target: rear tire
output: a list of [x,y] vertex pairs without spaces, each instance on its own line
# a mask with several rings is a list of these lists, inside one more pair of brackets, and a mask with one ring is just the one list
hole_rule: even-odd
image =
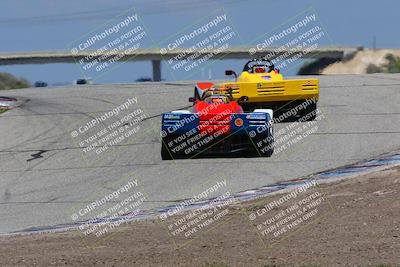
[[274,151],[273,149],[274,148],[270,149],[265,153],[261,156],[265,157],[271,157],[272,156]]
[[316,119],[317,113],[317,103],[313,103],[309,105],[308,105],[305,110],[304,109],[300,117],[304,117],[307,116],[307,119],[304,121],[312,121]]
[[[273,135],[269,135],[271,136],[271,140],[269,140],[267,145],[265,147],[257,148],[254,147],[254,155],[257,157],[270,157],[273,155],[274,151],[274,140]],[[252,141],[255,143],[257,143],[257,141]],[[263,150],[266,148],[268,148],[267,150]]]
[[261,156],[264,157],[271,157],[273,155],[274,149],[273,145],[274,145],[273,141],[268,144],[269,149],[267,151],[263,152],[260,151]]
[[173,158],[171,154],[168,149],[164,140],[162,140],[161,145],[161,156],[162,160],[172,160]]

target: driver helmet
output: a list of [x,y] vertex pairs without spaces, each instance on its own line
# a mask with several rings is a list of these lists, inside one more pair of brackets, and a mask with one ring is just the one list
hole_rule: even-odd
[[213,98],[211,99],[212,103],[224,103],[224,102],[222,98]]

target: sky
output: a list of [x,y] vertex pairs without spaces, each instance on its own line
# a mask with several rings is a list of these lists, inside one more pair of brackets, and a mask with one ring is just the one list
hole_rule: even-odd
[[[154,0],[138,1],[116,0],[112,1],[100,0],[71,0],[67,1],[47,0],[0,0],[0,53],[20,51],[67,51],[94,32],[101,32],[118,22],[119,17],[134,9],[141,19],[139,25],[145,28],[146,38],[140,43],[141,47],[164,47],[183,34],[189,33],[219,15],[226,14],[229,20],[215,28],[220,29],[229,24],[236,36],[228,41],[230,46],[247,46],[256,44],[273,34],[278,33],[299,21],[307,15],[315,14],[318,20],[315,25],[319,25],[324,30],[324,36],[318,41],[320,45],[359,46],[372,47],[375,35],[377,48],[400,48],[400,40],[398,33],[398,10],[400,10],[400,2],[396,0],[371,1],[367,0],[337,0],[333,1],[317,0],[230,0]],[[83,71],[83,64],[57,64],[0,66],[0,72],[9,72],[17,76],[25,77],[31,81],[43,80],[51,84],[68,83],[82,76],[91,76],[99,83],[131,82],[140,77],[151,77],[151,62],[139,61],[122,64],[114,64],[112,70],[100,74]],[[212,60],[196,68],[196,71],[176,71],[171,63],[163,62],[162,69],[163,79],[169,80],[223,78],[224,69],[230,68],[240,70],[243,60]],[[292,75],[303,61],[299,61],[286,71]],[[197,36],[194,40],[189,41],[181,47],[194,45],[202,36]],[[280,45],[290,39],[282,39]]]

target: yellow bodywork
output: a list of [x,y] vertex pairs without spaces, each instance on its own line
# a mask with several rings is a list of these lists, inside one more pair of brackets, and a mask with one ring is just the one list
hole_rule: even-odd
[[313,98],[318,101],[319,95],[319,86],[318,79],[313,78],[301,79],[289,79],[291,80],[284,79],[282,75],[274,71],[267,73],[250,73],[245,71],[238,77],[236,82],[229,82],[217,85],[218,87],[226,89],[231,89],[232,95],[235,100],[239,99],[242,96],[246,96],[249,98],[247,102],[254,103],[262,103],[280,101],[304,100]]

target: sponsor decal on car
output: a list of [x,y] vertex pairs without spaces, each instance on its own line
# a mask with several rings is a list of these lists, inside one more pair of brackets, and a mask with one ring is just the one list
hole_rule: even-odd
[[237,118],[236,120],[235,118],[234,124],[238,127],[242,127],[243,125],[243,120],[241,118]]
[[173,114],[169,113],[171,114],[164,114],[164,119],[180,119],[180,114]]
[[257,120],[261,120],[266,118],[266,114],[264,113],[260,113],[258,114],[250,114],[246,116],[246,119],[252,120],[253,119]]

